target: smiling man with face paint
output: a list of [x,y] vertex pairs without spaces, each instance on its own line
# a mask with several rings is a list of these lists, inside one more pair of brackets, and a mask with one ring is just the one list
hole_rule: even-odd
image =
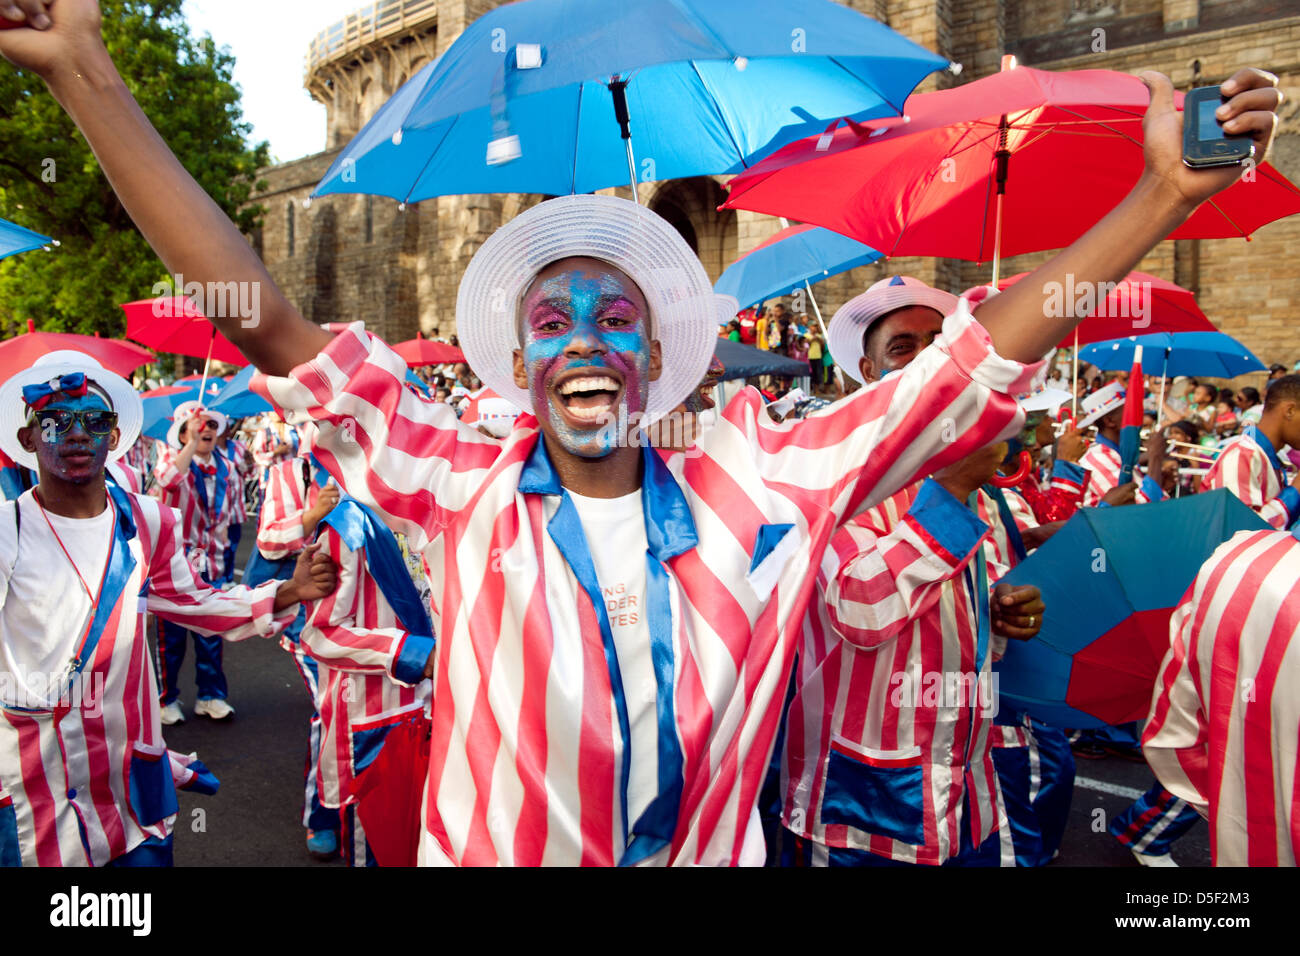
[[327,558],[305,559],[291,581],[219,592],[198,580],[187,562],[175,511],[105,480],[106,467],[122,457],[141,431],[142,405],[131,385],[78,352],[54,352],[0,386],[0,449],[16,461],[39,471],[39,484],[12,502],[0,503],[0,862],[25,865],[168,865],[171,857],[171,829],[177,805],[174,787],[195,785],[206,768],[167,750],[162,739],[153,668],[143,627],[148,611],[205,633],[226,632],[227,640],[273,635],[296,614],[298,599],[312,600],[332,591],[335,572]]
[[[716,341],[718,306],[705,270],[680,234],[648,209],[607,196],[568,196],[543,202],[502,227],[477,250],[460,284],[457,336],[482,383],[526,411],[501,443],[461,424],[450,407],[422,401],[405,389],[405,362],[357,325],[335,334],[307,321],[278,290],[250,245],[184,170],[135,104],[103,45],[94,0],[11,0],[34,27],[0,32],[0,53],[44,78],[90,143],[124,206],[170,270],[205,281],[247,281],[263,289],[261,321],[251,328],[221,316],[212,320],[269,378],[254,385],[295,419],[314,419],[321,429],[318,456],[343,487],[421,551],[434,582],[438,629],[432,735],[419,859],[435,864],[722,864],[763,860],[763,845],[754,810],[816,570],[832,532],[855,513],[1020,426],[1013,394],[1026,388],[1037,358],[1075,326],[1074,318],[1046,318],[1044,286],[1055,281],[1117,281],[1202,202],[1237,179],[1241,170],[1189,170],[1181,165],[1181,121],[1167,77],[1144,74],[1153,98],[1145,123],[1146,169],[1127,198],[1082,239],[983,308],[977,324],[963,307],[946,316],[942,335],[903,371],[803,421],[772,424],[756,391],[743,391],[688,453],[669,456],[589,435],[592,410],[626,409],[630,425],[642,388],[646,428],[675,408],[703,379]],[[1253,137],[1263,157],[1275,121],[1276,77],[1243,69],[1225,83],[1227,131]],[[638,499],[646,548],[618,554],[619,542],[588,533],[576,498]],[[638,622],[650,637],[627,656],[611,615],[632,616],[625,592],[606,595],[601,568],[611,566],[645,580]],[[623,334],[647,340],[641,361],[625,358]]]

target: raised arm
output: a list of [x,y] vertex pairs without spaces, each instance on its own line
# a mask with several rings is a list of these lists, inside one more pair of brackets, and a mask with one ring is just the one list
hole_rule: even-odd
[[100,10],[95,0],[9,0],[4,8],[12,19],[16,7],[35,29],[0,30],[0,56],[41,76],[84,135],[127,212],[169,270],[201,282],[235,282],[255,284],[260,288],[260,315],[251,318],[208,316],[215,326],[261,370],[280,375],[316,355],[329,341],[331,335],[301,316],[282,294],[243,235],[181,165],[135,102],[109,56],[100,33]]
[[[1145,169],[1128,196],[1080,239],[999,295],[985,302],[979,310],[979,320],[988,330],[998,354],[1024,363],[1036,360],[1065,338],[1083,317],[1053,317],[1047,306],[1049,283],[1064,283],[1069,275],[1074,286],[1121,281],[1154,246],[1185,221],[1200,204],[1242,177],[1243,166],[1193,170],[1182,164],[1182,112],[1175,109],[1172,83],[1165,75],[1150,71],[1140,74],[1152,97],[1143,122]],[[1240,69],[1221,85],[1222,94],[1231,98],[1215,113],[1229,135],[1250,135],[1256,142],[1256,162],[1263,161],[1276,124],[1276,108],[1283,98],[1274,75],[1255,69]]]

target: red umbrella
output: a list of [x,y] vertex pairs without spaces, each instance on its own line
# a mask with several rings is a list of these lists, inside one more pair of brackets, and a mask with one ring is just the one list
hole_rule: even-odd
[[393,345],[394,351],[407,362],[408,367],[414,368],[430,365],[460,363],[465,361],[462,350],[446,343],[425,339],[422,333],[417,333],[417,338]]
[[28,319],[26,333],[0,343],[0,377],[7,377],[31,367],[38,358],[50,352],[68,349],[79,351],[91,356],[107,369],[128,379],[135,369],[154,360],[153,353],[132,343],[123,341],[70,333],[41,332],[36,330],[33,320]]
[[[1088,317],[1077,328],[1077,340],[1073,333],[1059,344],[1058,349],[1142,334],[1163,332],[1218,331],[1199,307],[1192,292],[1164,279],[1134,270],[1100,303],[1092,302],[1090,288],[1075,289],[1068,284],[1062,286],[1059,297],[1062,307],[1076,309],[1076,314],[1088,313]],[[1005,289],[1031,274],[1027,272],[999,281],[999,288]]]
[[[953,89],[909,97],[904,119],[871,121],[795,142],[732,180],[725,208],[747,209],[812,223],[856,239],[891,256],[937,256],[996,263],[997,257],[1067,247],[1127,194],[1143,169],[1141,122],[1149,100],[1146,86],[1135,76],[1100,70],[1055,73],[1015,67]],[[1244,179],[1200,206],[1169,238],[1216,238],[1247,236],[1266,223],[1300,211],[1300,191],[1268,163],[1262,163]]]
[[248,361],[233,344],[216,330],[200,309],[187,298],[176,296],[127,303],[122,306],[127,318],[126,336],[158,351],[220,361],[242,367],[248,365]]

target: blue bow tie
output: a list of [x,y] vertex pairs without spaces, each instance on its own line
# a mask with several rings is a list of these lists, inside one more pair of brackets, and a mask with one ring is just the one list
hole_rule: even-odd
[[74,372],[63,376],[54,378],[45,383],[23,386],[22,391],[24,402],[32,409],[38,411],[47,406],[56,394],[62,393],[72,397],[82,397],[88,393],[88,385],[85,374],[81,372]]

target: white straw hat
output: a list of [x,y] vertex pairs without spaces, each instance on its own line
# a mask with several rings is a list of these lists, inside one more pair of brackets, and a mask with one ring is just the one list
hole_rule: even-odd
[[580,195],[555,198],[530,209],[495,232],[473,256],[460,285],[457,303],[458,336],[468,363],[486,386],[522,409],[534,412],[532,396],[514,383],[513,352],[518,347],[517,314],[522,293],[542,269],[561,258],[588,257],[606,262],[625,272],[643,292],[651,312],[651,335],[662,343],[662,373],[650,383],[644,425],[650,424],[677,406],[701,381],[712,358],[717,330],[718,304],[705,270],[680,234],[660,216],[637,204],[613,197]]
[[196,411],[203,411],[205,417],[213,419],[217,422],[217,431],[219,435],[226,430],[228,423],[227,417],[222,413],[205,408],[202,402],[195,400],[180,403],[173,412],[172,421],[167,434],[168,445],[175,449],[180,449],[182,445],[179,438],[180,429]]
[[37,456],[23,448],[16,433],[27,424],[29,411],[21,393],[24,386],[51,382],[65,375],[80,372],[106,393],[118,417],[119,440],[116,449],[109,453],[108,461],[113,462],[123,457],[139,437],[143,419],[142,400],[130,383],[120,376],[104,368],[90,355],[76,350],[57,350],[40,357],[31,367],[11,377],[0,386],[0,449],[17,463],[36,471],[38,467]]
[[1123,407],[1126,397],[1126,391],[1123,385],[1118,381],[1113,381],[1097,391],[1086,396],[1080,402],[1080,408],[1085,417],[1076,424],[1079,429],[1089,426],[1110,412]]
[[958,297],[934,288],[919,280],[909,276],[895,276],[877,281],[865,292],[850,300],[835,313],[827,330],[829,348],[836,365],[854,380],[864,385],[859,368],[859,362],[863,355],[863,335],[875,321],[896,310],[912,306],[922,306],[933,308],[946,318],[958,307]]

